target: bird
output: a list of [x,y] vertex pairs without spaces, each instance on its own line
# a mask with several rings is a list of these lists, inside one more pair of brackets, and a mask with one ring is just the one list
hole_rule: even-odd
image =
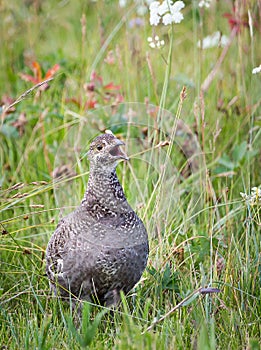
[[72,212],[60,220],[48,243],[46,251],[46,271],[52,291],[63,298],[73,300],[94,302],[108,307],[118,305],[121,299],[121,290],[125,295],[133,288],[140,279],[147,265],[149,250],[148,236],[147,231],[142,221],[131,207],[127,200],[116,173],[116,167],[120,161],[129,161],[128,156],[119,148],[125,144],[112,133],[99,134],[91,143],[87,155],[90,165],[89,177],[86,190],[79,206]]

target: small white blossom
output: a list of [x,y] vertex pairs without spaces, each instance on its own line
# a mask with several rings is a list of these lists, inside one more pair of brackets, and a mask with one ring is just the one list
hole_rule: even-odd
[[172,23],[172,18],[170,14],[168,13],[164,15],[162,19],[162,21],[164,25],[168,25]]
[[149,9],[151,10],[149,11],[154,11],[158,12],[158,9],[160,5],[160,2],[158,1],[153,1],[150,5]]
[[253,187],[251,190],[251,194],[249,195],[245,193],[241,192],[240,193],[241,196],[246,203],[252,206],[256,205],[261,204],[261,185],[258,187]]
[[160,19],[164,25],[168,25],[172,23],[179,23],[184,19],[183,15],[180,11],[185,7],[185,5],[183,1],[177,1],[173,3],[173,1],[171,0],[165,0],[161,3],[161,5],[159,1],[154,1],[151,3],[149,8],[150,12],[150,24],[156,26],[160,23]]
[[127,4],[127,0],[119,0],[119,6],[123,8],[124,6],[125,8]]
[[168,10],[169,12],[170,6],[170,2],[166,1],[162,1],[164,2],[158,6],[158,14],[161,16],[167,12]]
[[206,7],[204,8],[209,8],[212,0],[203,0],[199,1],[198,7],[199,6],[201,8]]
[[216,47],[220,46],[223,47],[227,45],[229,40],[227,36],[223,35],[218,31],[204,38],[201,44],[201,41],[198,41],[198,47],[205,49]]
[[182,1],[176,1],[170,8],[170,10],[173,20],[174,23],[180,23],[183,19],[184,18],[182,13],[180,12],[185,6],[184,2]]
[[253,68],[252,73],[252,74],[256,74],[261,72],[261,65],[260,65],[257,67]]
[[161,17],[159,16],[157,11],[155,10],[151,10],[151,6],[150,8],[150,24],[153,25],[157,26],[159,24],[160,20]]
[[160,48],[165,45],[165,41],[164,40],[160,40],[159,36],[157,34],[154,38],[154,40],[152,37],[148,37],[147,40],[149,42],[149,46],[152,48]]
[[241,197],[245,200],[247,199],[248,195],[246,193],[240,192]]

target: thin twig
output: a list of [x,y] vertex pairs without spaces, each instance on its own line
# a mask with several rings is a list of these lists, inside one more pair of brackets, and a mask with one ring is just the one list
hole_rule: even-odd
[[29,292],[31,288],[30,287],[25,290],[21,290],[23,291],[19,292],[13,296],[7,299],[3,300],[1,300],[1,305],[2,305],[9,302],[14,299],[23,294],[25,294]]
[[220,290],[216,288],[206,288],[200,287],[194,291],[189,295],[185,298],[168,312],[163,316],[159,319],[155,320],[142,334],[149,331],[157,324],[161,322],[165,319],[170,316],[178,309],[183,306],[184,303],[186,302],[195,295],[198,294],[203,294],[216,293],[220,292]]
[[3,110],[2,115],[6,114],[6,112],[20,102],[24,99],[27,98],[25,97],[31,93],[31,92],[45,84],[53,80],[55,78],[51,77],[35,85],[31,88],[26,91],[21,95],[12,103],[9,105],[5,107],[4,105]]

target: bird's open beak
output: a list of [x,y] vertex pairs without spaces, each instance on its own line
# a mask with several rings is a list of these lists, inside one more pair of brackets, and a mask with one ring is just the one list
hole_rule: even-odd
[[124,145],[124,142],[118,139],[115,142],[115,143],[111,148],[109,152],[111,155],[121,159],[124,159],[128,161],[129,159],[125,153],[120,149],[120,146]]

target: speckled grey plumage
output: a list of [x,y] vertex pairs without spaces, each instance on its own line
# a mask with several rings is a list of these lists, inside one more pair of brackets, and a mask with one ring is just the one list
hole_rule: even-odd
[[116,167],[119,161],[128,157],[118,147],[124,143],[111,134],[104,134],[99,136],[91,143],[88,155],[90,162],[90,171],[88,185],[82,201],[78,208],[60,221],[48,244],[46,255],[47,264],[46,269],[51,286],[55,293],[59,290],[58,294],[64,297],[68,297],[68,290],[73,295],[83,300],[95,300],[107,306],[118,303],[121,289],[126,294],[138,282],[146,266],[149,250],[147,233],[143,223],[128,203],[116,174]]

